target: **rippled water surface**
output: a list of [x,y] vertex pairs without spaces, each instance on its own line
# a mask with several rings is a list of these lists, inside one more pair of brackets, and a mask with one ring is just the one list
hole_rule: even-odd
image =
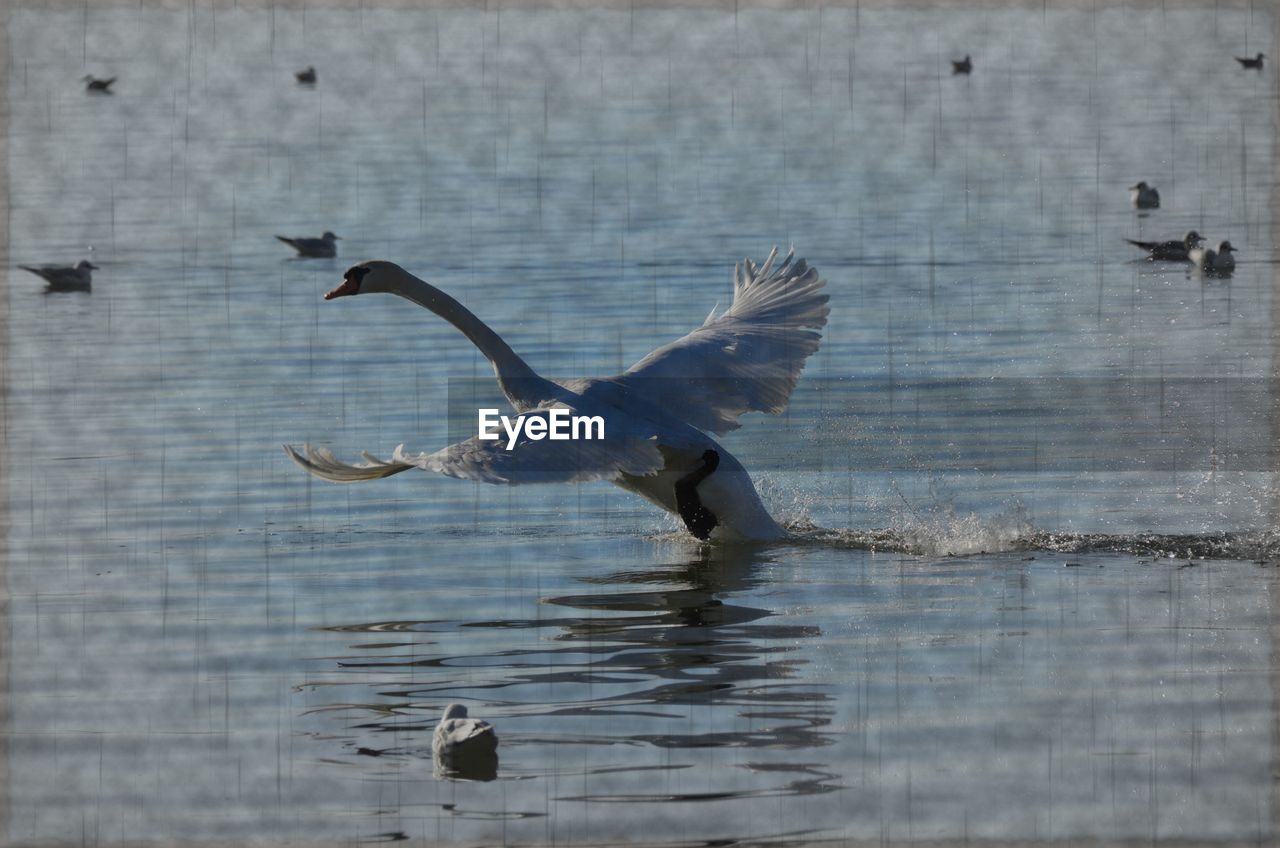
[[[1280,834],[1277,772],[1275,399],[1274,70],[1243,71],[1231,57],[1272,52],[1273,15],[1263,8],[1081,10],[847,7],[782,10],[242,9],[49,9],[22,2],[7,12],[8,310],[3,417],[6,511],[3,832],[8,844],[786,844],[1099,840],[1267,843]],[[451,439],[450,391],[488,377],[488,365],[451,327],[396,298],[320,299],[355,259],[390,258],[459,297],[544,375],[614,374],[730,302],[733,261],[791,245],[829,280],[831,320],[784,417],[749,416],[726,441],[796,538],[765,547],[699,546],[670,517],[608,484],[502,489],[416,473],[347,488],[309,479],[278,448],[307,441],[338,453],[434,450]],[[500,740],[497,772],[447,775],[433,763],[429,734],[449,701],[495,723]],[[1239,249],[1235,275],[1203,278],[1179,264],[1142,262],[1124,239],[1175,239],[1191,228]],[[90,258],[98,265],[91,293],[50,293],[18,266]],[[316,235],[338,233],[339,259],[296,260],[272,235]],[[1138,215],[1125,188],[1142,178],[1160,187],[1163,208]],[[85,94],[83,74],[119,77],[110,96]],[[973,75],[952,77],[949,60],[969,53]],[[320,74],[314,88],[293,80],[309,64]]]

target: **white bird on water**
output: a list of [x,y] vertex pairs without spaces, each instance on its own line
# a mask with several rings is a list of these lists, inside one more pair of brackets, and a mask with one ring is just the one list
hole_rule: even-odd
[[48,291],[86,291],[91,289],[92,277],[91,271],[99,268],[86,260],[82,260],[74,266],[45,265],[41,266],[18,266],[42,278],[48,283]]
[[1129,187],[1131,203],[1133,207],[1140,209],[1154,209],[1160,207],[1160,196],[1158,190],[1144,181],[1140,181],[1136,184]]
[[329,231],[325,231],[320,238],[313,238],[305,237],[293,238],[276,235],[277,239],[293,247],[297,252],[299,256],[314,258],[331,258],[336,256],[336,241],[341,239]]
[[446,708],[443,715],[434,732],[432,740],[432,751],[438,757],[456,757],[466,754],[492,754],[496,749],[498,741],[493,725],[486,721],[468,717],[468,710],[463,704],[451,703]]
[[1204,247],[1197,247],[1189,252],[1189,259],[1199,271],[1211,275],[1230,275],[1235,270],[1234,248],[1229,241],[1224,240],[1219,243],[1216,249]]
[[407,455],[400,445],[388,462],[364,453],[365,465],[345,464],[322,448],[284,446],[288,456],[312,474],[338,483],[373,480],[416,468],[489,483],[574,482],[606,479],[681,517],[699,539],[762,540],[785,538],[788,534],[766,511],[744,466],[708,434],[724,434],[739,427],[738,418],[747,411],[783,412],[807,358],[818,349],[828,313],[825,280],[792,251],[775,267],[776,247],[762,266],[747,259],[736,268],[734,300],[726,312],[710,314],[701,326],[682,338],[655,350],[615,377],[554,382],[537,375],[500,336],[450,296],[388,261],[368,261],[353,266],[326,299],[376,292],[396,294],[429,309],[459,329],[491,361],[501,389],[523,419],[550,419],[554,410],[605,419],[605,439],[533,440],[526,435],[509,450],[506,441],[471,438],[430,454]]

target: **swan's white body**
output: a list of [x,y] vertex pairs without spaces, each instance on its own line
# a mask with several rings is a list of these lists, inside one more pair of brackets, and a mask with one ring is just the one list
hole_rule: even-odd
[[1160,196],[1158,190],[1141,180],[1136,185],[1129,187],[1132,206],[1139,209],[1152,209],[1160,207]]
[[452,703],[447,706],[444,713],[433,734],[432,749],[437,757],[455,757],[469,753],[482,754],[493,754],[498,743],[494,727],[488,722],[479,719],[469,718],[467,708],[460,704]]
[[594,441],[521,440],[509,451],[504,442],[472,438],[430,454],[411,456],[398,447],[389,462],[364,454],[367,464],[351,465],[338,461],[327,451],[306,446],[301,453],[286,445],[287,454],[312,474],[341,483],[375,479],[416,467],[455,477],[493,483],[570,482],[606,479],[676,514],[675,482],[701,465],[704,452],[710,448],[720,454],[719,468],[698,486],[698,497],[719,522],[711,538],[739,540],[770,540],[788,535],[767,513],[744,466],[710,436],[738,429],[737,417],[748,411],[782,412],[807,358],[818,348],[828,312],[824,280],[802,260],[789,255],[775,268],[776,249],[761,267],[748,260],[736,269],[734,304],[720,316],[713,313],[692,333],[649,354],[622,374],[608,378],[554,382],[539,376],[492,330],[451,297],[391,263],[373,260],[348,269],[343,285],[326,295],[326,299],[359,293],[382,292],[397,294],[435,312],[463,332],[492,363],[499,385],[515,409],[526,418],[548,416],[552,408],[566,408],[576,415],[601,416],[605,421],[605,440]]

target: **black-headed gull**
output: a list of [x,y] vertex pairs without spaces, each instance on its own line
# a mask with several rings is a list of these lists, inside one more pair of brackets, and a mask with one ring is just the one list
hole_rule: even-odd
[[960,61],[951,60],[953,68],[953,74],[962,74],[966,75],[971,73],[973,67],[970,56],[966,54],[965,58]]
[[1151,260],[1187,261],[1191,250],[1204,240],[1195,230],[1188,232],[1182,240],[1158,242],[1140,241],[1129,239],[1124,240],[1141,249],[1149,252]]
[[86,85],[86,91],[96,93],[110,93],[110,86],[116,81],[115,77],[104,79],[97,79],[91,75],[87,75],[81,79]]
[[309,238],[305,237],[293,238],[276,235],[277,239],[293,247],[300,256],[318,258],[331,258],[336,256],[336,246],[335,241],[341,239],[329,231],[325,231],[320,238]]
[[1235,57],[1237,62],[1245,69],[1249,69],[1262,70],[1264,66],[1264,54],[1260,52],[1253,58],[1247,58]]
[[1129,187],[1131,203],[1137,209],[1155,209],[1160,207],[1160,196],[1158,190],[1153,186],[1148,185],[1145,181],[1140,181],[1136,184]]
[[82,260],[74,266],[45,265],[41,266],[18,266],[42,278],[48,283],[48,291],[85,291],[91,289],[92,276],[91,271],[99,268],[86,260]]
[[304,70],[295,72],[295,76],[298,82],[302,84],[315,84],[317,80],[317,75],[313,66],[310,66]]
[[1229,275],[1235,270],[1234,248],[1229,241],[1224,240],[1218,244],[1216,250],[1211,248],[1196,248],[1190,251],[1189,258],[1198,270],[1208,275]]

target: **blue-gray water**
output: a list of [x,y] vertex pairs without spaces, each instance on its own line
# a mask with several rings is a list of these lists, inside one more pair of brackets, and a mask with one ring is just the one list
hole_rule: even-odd
[[[1274,70],[1242,71],[1231,57],[1272,52],[1272,14],[1260,8],[1137,10],[815,8],[804,10],[213,10],[195,3],[185,11],[11,8],[7,13],[9,202],[4,414],[5,556],[4,837],[11,844],[354,844],[377,841],[544,844],[980,840],[1271,841],[1279,832],[1275,577]],[[308,479],[278,448],[310,440],[346,457],[447,444],[449,387],[487,377],[488,365],[452,328],[395,298],[319,299],[358,258],[390,258],[459,297],[545,375],[613,374],[730,302],[732,262],[793,244],[829,280],[831,318],[787,416],[768,423],[753,415],[727,440],[797,540],[761,548],[703,548],[646,503],[606,484],[505,490],[416,473],[347,488]],[[497,779],[465,782],[434,774],[429,731],[451,700],[498,725]],[[1239,248],[1238,271],[1222,280],[1143,261],[1121,238],[1176,238],[1190,228]],[[51,294],[16,266],[90,258],[99,266],[91,293]],[[338,260],[296,260],[272,235],[314,235],[340,234]],[[1139,216],[1125,188],[1142,178],[1160,187],[1164,208]],[[113,95],[87,95],[83,74],[118,77]],[[953,78],[948,61],[968,52],[975,72]],[[312,89],[292,77],[309,64],[320,74]]]

